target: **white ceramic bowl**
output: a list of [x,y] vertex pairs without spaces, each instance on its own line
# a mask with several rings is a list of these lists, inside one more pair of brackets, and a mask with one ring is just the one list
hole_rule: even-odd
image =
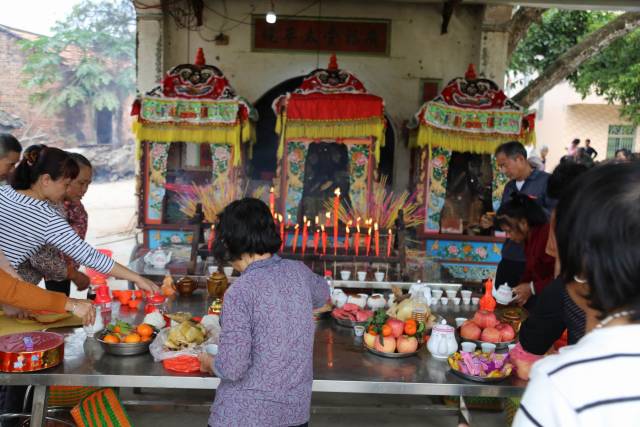
[[227,266],[223,268],[224,273],[227,277],[231,277],[233,273],[233,267]]
[[461,301],[461,298],[460,297],[456,297],[452,299],[452,300],[454,304],[455,305],[459,305]]
[[468,319],[463,317],[457,317],[459,318],[455,318],[456,325],[458,328],[462,326]]
[[440,301],[442,305],[447,305],[449,300],[447,297],[442,297],[441,296]]
[[363,336],[365,328],[361,325],[356,325],[355,324],[354,329],[355,336],[359,337]]
[[442,297],[443,293],[444,292],[440,289],[435,289],[431,291],[432,297],[437,300],[438,300]]
[[364,271],[358,271],[357,274],[358,280],[361,281],[365,281],[367,273]]
[[218,271],[218,266],[216,265],[212,265],[208,267],[209,276]]
[[496,344],[490,343],[486,343],[486,342],[481,344],[481,348],[483,353],[491,354],[491,353],[495,352],[496,346]]
[[469,298],[462,298],[463,304],[465,305],[469,305],[471,301],[471,299]]
[[447,289],[446,294],[449,299],[452,299],[456,297],[457,293],[457,291],[455,290],[448,290]]
[[471,298],[472,292],[473,291],[467,290],[462,290],[460,291],[462,298]]
[[477,346],[476,343],[470,342],[463,342],[462,341],[461,346],[462,351],[470,353],[475,351]]
[[374,275],[377,282],[383,282],[385,277],[385,273],[383,272],[376,272]]
[[473,297],[472,296],[471,301],[473,305],[478,305],[480,298],[478,297]]
[[351,271],[347,270],[343,270],[339,272],[342,280],[344,281],[348,281],[350,279]]
[[209,354],[213,356],[217,355],[218,353],[218,345],[216,344],[209,344],[205,346],[205,351]]

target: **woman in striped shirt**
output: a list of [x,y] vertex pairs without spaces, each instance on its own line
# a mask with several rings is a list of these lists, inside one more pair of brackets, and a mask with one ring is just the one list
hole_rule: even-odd
[[530,381],[513,425],[517,427],[532,426],[637,426],[640,419],[640,391],[637,380],[637,373],[640,368],[640,245],[640,162],[624,164],[611,164],[599,166],[584,174],[574,182],[560,201],[557,210],[556,235],[564,282],[582,288],[569,294],[586,314],[586,334],[576,345],[563,348],[558,355],[549,356],[533,365]]
[[49,202],[61,202],[70,182],[78,173],[78,165],[70,158],[69,154],[59,149],[50,147],[42,147],[37,150],[32,150],[17,166],[12,176],[12,186],[0,186],[0,247],[14,269],[34,254],[45,244],[51,244],[80,264],[90,267],[100,272],[111,275],[117,278],[133,282],[141,289],[157,292],[159,288],[152,282],[97,251],[81,239],[74,231],[65,219],[49,206]]

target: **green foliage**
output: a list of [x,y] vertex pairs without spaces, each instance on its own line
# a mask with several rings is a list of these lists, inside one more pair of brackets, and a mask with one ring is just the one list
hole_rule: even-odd
[[[610,102],[619,102],[622,106],[622,115],[637,124],[640,123],[640,31],[636,31],[615,41],[600,53],[584,63],[568,77],[569,82],[584,97],[593,92],[604,97]],[[510,72],[525,74],[542,73],[564,53],[591,32],[605,25],[615,18],[616,14],[605,12],[581,11],[562,11],[553,9],[544,14],[541,24],[533,24],[524,39],[520,42],[511,59]]]
[[113,111],[121,107],[121,103],[135,91],[134,61],[135,57],[135,12],[130,0],[85,0],[74,7],[70,15],[52,27],[52,37],[41,37],[34,41],[21,41],[21,47],[27,54],[26,62],[23,70],[26,76],[23,84],[27,87],[36,90],[31,98],[32,102],[45,103],[49,111],[56,112],[68,107],[73,107],[79,104],[86,104],[98,110],[105,108]]

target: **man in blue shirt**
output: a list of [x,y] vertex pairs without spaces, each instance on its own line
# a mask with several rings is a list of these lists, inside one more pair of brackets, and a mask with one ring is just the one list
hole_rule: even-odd
[[[557,201],[548,198],[546,194],[549,173],[533,169],[527,160],[527,152],[523,145],[515,140],[501,145],[495,150],[496,161],[500,169],[510,180],[505,186],[501,203],[508,201],[514,192],[522,192],[535,198],[549,216]],[[498,266],[495,282],[496,287],[507,282],[511,287],[518,286],[520,278],[524,272],[526,261],[523,245],[507,239],[502,250],[502,259]],[[481,220],[481,226],[486,229],[494,227],[494,213],[484,215]]]

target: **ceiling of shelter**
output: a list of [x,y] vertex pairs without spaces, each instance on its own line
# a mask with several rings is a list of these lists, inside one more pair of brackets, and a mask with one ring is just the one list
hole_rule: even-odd
[[[553,7],[583,9],[602,9],[617,10],[640,11],[640,0],[448,0],[453,3],[474,4],[502,4],[517,5],[537,7]],[[399,2],[422,3],[442,3],[442,0],[386,0],[384,1]]]

